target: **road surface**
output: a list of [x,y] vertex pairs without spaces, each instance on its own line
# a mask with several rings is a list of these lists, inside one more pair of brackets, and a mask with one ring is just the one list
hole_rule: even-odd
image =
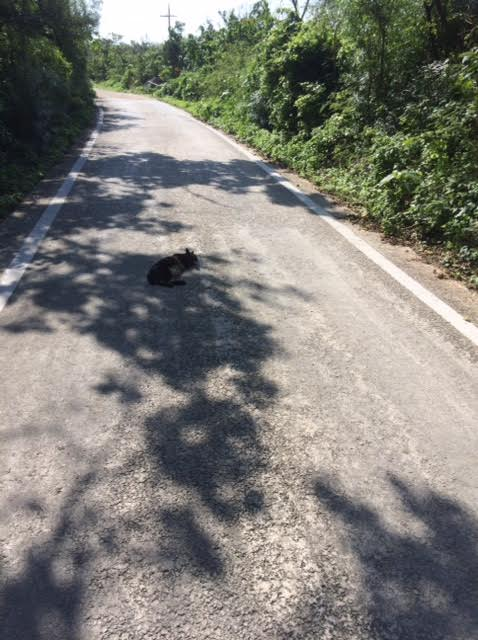
[[[1,428],[0,611],[1,640],[236,640],[389,640],[472,640],[478,637],[478,384],[476,347],[386,274],[238,150],[182,112],[150,99],[103,93],[105,122],[92,154],[23,279],[0,316]],[[187,247],[200,253],[203,269],[187,277],[187,286],[168,289],[147,286],[145,274],[156,258]],[[24,232],[26,221],[13,218],[4,224],[5,257]]]

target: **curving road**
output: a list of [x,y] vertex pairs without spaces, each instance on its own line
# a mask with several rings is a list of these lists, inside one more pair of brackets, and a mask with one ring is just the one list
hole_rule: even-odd
[[[1,439],[0,550],[0,637],[4,640],[213,640],[372,640],[472,640],[478,637],[478,384],[476,348],[469,341],[375,265],[237,149],[187,115],[159,102],[128,95],[101,93],[106,119],[91,156],[17,289],[0,316],[0,435]],[[202,270],[188,277],[187,286],[170,289],[148,287],[144,276],[154,259],[187,246],[201,254]],[[3,225],[3,267],[40,212],[41,198],[27,220],[17,215]]]

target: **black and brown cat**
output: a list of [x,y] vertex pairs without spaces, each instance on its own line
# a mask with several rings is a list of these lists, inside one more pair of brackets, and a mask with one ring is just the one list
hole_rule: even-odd
[[170,287],[177,285],[183,285],[186,283],[180,279],[184,272],[194,269],[199,269],[199,261],[193,250],[186,249],[185,253],[177,253],[161,259],[152,265],[147,275],[148,282],[152,285],[158,285]]

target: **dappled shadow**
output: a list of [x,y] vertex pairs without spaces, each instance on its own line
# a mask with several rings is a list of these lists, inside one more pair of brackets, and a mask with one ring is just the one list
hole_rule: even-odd
[[[43,249],[21,295],[28,296],[34,305],[32,316],[4,325],[3,332],[48,331],[53,333],[67,328],[81,335],[90,336],[101,346],[120,355],[124,362],[147,374],[150,379],[185,394],[181,406],[163,407],[136,426],[143,432],[154,481],[160,483],[166,477],[198,498],[204,509],[215,518],[232,524],[242,515],[249,517],[262,509],[263,501],[257,482],[266,462],[257,422],[250,410],[265,407],[273,401],[276,391],[274,384],[261,373],[262,364],[277,350],[269,326],[250,317],[233,290],[239,285],[252,296],[265,295],[264,284],[259,288],[243,279],[220,278],[208,269],[208,265],[227,267],[229,260],[221,255],[202,256],[203,272],[189,278],[187,287],[171,290],[149,287],[144,276],[152,260],[147,255],[122,253],[114,256],[100,251],[94,238],[84,242],[65,231],[59,241],[62,251]],[[184,530],[175,552],[183,554],[192,572],[202,571],[210,577],[220,577],[226,570],[212,533],[199,526],[195,519],[196,507],[183,506],[189,517],[165,518],[169,529],[182,526]],[[125,379],[118,370],[106,373],[103,381],[92,388],[98,404],[105,395],[116,395],[121,404],[134,404],[144,401],[146,392],[131,379]],[[217,385],[220,395],[227,389],[226,397],[214,397]],[[40,310],[43,324],[38,321]],[[56,322],[61,318],[61,330]]]
[[[298,207],[297,199],[273,179],[265,174],[253,161],[235,158],[227,161],[209,160],[182,160],[169,155],[145,152],[140,153],[132,152],[117,155],[113,157],[97,158],[89,163],[88,171],[93,175],[99,175],[112,170],[112,166],[121,165],[127,171],[121,178],[127,189],[131,179],[137,188],[138,184],[144,189],[154,188],[171,189],[185,188],[192,195],[214,205],[229,209],[231,205],[218,202],[211,197],[194,191],[191,186],[208,186],[214,191],[224,191],[228,193],[242,195],[258,188],[274,203],[284,206]],[[143,164],[148,168],[145,172]],[[108,167],[102,167],[105,162]]]
[[104,109],[104,117],[103,119],[102,130],[106,132],[133,129],[138,126],[143,119],[141,117],[126,113],[119,109],[110,106],[106,109]]
[[[109,193],[108,197],[113,201],[123,201],[125,196],[158,189],[185,189],[190,195],[214,206],[223,208],[226,214],[231,207],[230,203],[216,200],[212,195],[216,191],[239,195],[246,194],[253,190],[262,192],[272,202],[281,206],[295,207],[300,206],[295,196],[286,190],[273,178],[265,174],[255,162],[236,158],[227,161],[209,160],[183,160],[170,155],[151,152],[135,152],[129,152],[101,154],[89,161],[85,171],[85,176],[92,179],[103,178],[104,185],[117,186],[118,194]],[[211,191],[208,196],[195,190],[195,186],[208,186]],[[121,176],[120,182],[116,179]]]
[[[390,483],[407,519],[406,530],[389,525],[381,514],[366,503],[346,496],[339,485],[326,478],[317,480],[314,488],[319,503],[338,519],[344,533],[345,541],[359,565],[362,578],[361,588],[369,613],[371,626],[370,637],[386,640],[463,640],[478,637],[478,523],[466,508],[455,501],[432,490],[414,488],[395,476],[390,476]],[[309,611],[302,611],[299,618],[309,621],[295,637],[312,638],[324,626],[320,614],[315,614],[312,605]],[[332,610],[334,594],[330,595]]]
[[161,514],[162,523],[170,537],[170,543],[162,550],[161,562],[168,561],[175,563],[179,556],[192,573],[204,574],[210,577],[220,577],[224,570],[224,562],[218,549],[212,542],[210,536],[203,531],[197,522],[194,513],[189,509],[180,508],[176,510],[170,509],[164,509]]
[[[264,172],[256,162],[242,158],[234,158],[224,161],[210,158],[188,159],[164,153],[157,153],[146,150],[130,152],[125,144],[121,149],[117,147],[103,147],[103,152],[98,148],[83,171],[86,178],[107,180],[120,177],[123,189],[128,189],[128,185],[134,185],[135,190],[168,189],[182,188],[194,197],[214,206],[219,206],[227,210],[235,207],[225,200],[218,202],[214,195],[214,191],[220,191],[232,194],[244,194],[252,190],[261,192],[268,197],[271,202],[284,206],[298,207],[298,202],[295,196],[279,185],[275,179]],[[105,108],[103,131],[118,131],[140,125],[143,118],[127,113],[108,104]],[[209,193],[199,192],[194,186],[210,186]]]
[[[85,532],[94,514],[85,504],[85,494],[94,483],[95,477],[93,473],[88,473],[78,479],[75,485],[63,502],[57,523],[46,538],[39,541],[26,551],[21,572],[14,577],[5,581],[0,590],[0,613],[1,637],[8,640],[76,640],[82,637],[78,624],[85,582],[85,577],[91,564],[94,560],[92,548],[85,539]],[[25,508],[35,509],[41,508],[35,503],[25,505]]]
[[217,517],[227,521],[233,521],[244,512],[250,510],[247,498],[250,490],[261,496],[253,487],[261,466],[265,464],[256,424],[247,410],[234,400],[210,400],[202,390],[198,390],[185,408],[174,411],[166,409],[146,422],[146,437],[160,475],[166,475],[180,485],[192,488],[198,495],[204,505]]
[[[173,557],[186,571],[219,580],[228,572],[226,549],[222,548],[214,526],[231,527],[241,518],[253,518],[264,509],[265,502],[261,489],[261,475],[267,465],[267,451],[260,433],[260,417],[274,401],[278,390],[264,372],[264,364],[280,351],[267,321],[258,320],[248,304],[261,305],[266,313],[276,303],[277,293],[291,299],[305,295],[291,287],[278,290],[248,278],[229,267],[238,257],[226,252],[200,256],[203,271],[188,277],[187,286],[170,290],[148,286],[145,276],[155,256],[136,250],[120,238],[140,234],[168,237],[171,249],[178,250],[176,234],[194,234],[198,220],[176,211],[169,201],[165,190],[206,184],[214,190],[242,194],[259,185],[273,201],[287,204],[288,194],[265,177],[252,161],[182,161],[162,154],[124,153],[119,155],[100,147],[96,158],[90,159],[69,200],[40,248],[33,265],[12,298],[11,305],[25,299],[30,313],[1,324],[3,334],[42,333],[87,336],[106,352],[116,354],[125,367],[105,372],[103,381],[91,385],[90,403],[100,404],[107,395],[129,408],[144,402],[148,412],[146,418],[136,417],[135,429],[143,435],[149,480],[153,487],[174,486],[182,497],[174,506],[150,505],[150,520],[157,529],[158,563]],[[7,581],[3,601],[11,631],[9,638],[62,638],[75,640],[77,615],[84,592],[84,572],[93,566],[96,558],[83,554],[65,587],[55,584],[49,572],[53,559],[73,537],[81,491],[65,506],[58,531],[53,531],[51,541],[27,550],[28,560],[24,573]],[[42,629],[40,622],[42,615],[58,621],[58,636]],[[112,130],[129,123],[108,116],[106,121]],[[19,601],[18,615],[11,611],[15,601]],[[148,384],[139,384],[132,371]],[[83,520],[83,532],[89,527],[87,518]],[[31,612],[20,617],[31,602]]]

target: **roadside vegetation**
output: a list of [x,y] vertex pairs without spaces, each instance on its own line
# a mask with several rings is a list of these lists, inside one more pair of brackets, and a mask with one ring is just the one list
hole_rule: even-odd
[[322,189],[358,207],[366,221],[390,237],[419,244],[440,256],[443,266],[475,287],[478,283],[478,4],[477,0],[324,0],[304,6],[292,1],[290,9],[273,16],[265,0],[258,2],[244,14],[222,13],[222,26],[204,25],[195,36],[185,35],[179,22],[170,31],[168,42],[157,45],[146,43],[125,44],[119,36],[95,40],[91,49],[90,70],[94,81],[125,89],[141,89],[146,81],[158,76],[163,83],[153,91],[159,98],[173,102],[252,145],[269,158],[297,171]]
[[91,122],[94,114],[94,97],[87,70],[88,49],[97,18],[94,4],[81,0],[7,0],[0,3],[0,218],[10,211],[39,180],[50,166],[60,159],[67,148]]

